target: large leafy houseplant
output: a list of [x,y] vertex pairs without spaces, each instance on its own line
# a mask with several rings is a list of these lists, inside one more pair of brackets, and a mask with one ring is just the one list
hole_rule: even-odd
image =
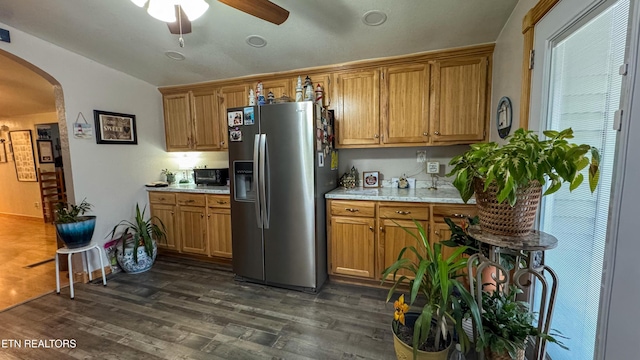
[[[133,222],[128,220],[122,220],[114,226],[110,234],[111,238],[115,238],[116,232],[122,227],[122,233],[120,236],[122,249],[122,253],[125,253],[126,248],[133,248],[133,259],[136,264],[138,263],[138,247],[144,247],[144,252],[150,257],[152,257],[155,249],[155,239],[164,239],[166,236],[166,229],[161,220],[155,216],[145,219],[146,206],[141,212],[137,203],[136,206],[136,214]],[[153,220],[157,221],[160,225],[153,223]]]
[[[458,279],[462,276],[462,271],[466,266],[466,259],[461,256],[467,248],[463,246],[457,249],[448,258],[443,252],[443,245],[439,243],[429,244],[426,232],[419,222],[414,220],[417,233],[404,227],[401,228],[416,239],[416,246],[405,246],[400,252],[396,261],[383,271],[382,278],[386,279],[393,274],[393,284],[387,295],[387,302],[390,300],[400,285],[407,285],[409,289],[410,305],[414,305],[417,300],[424,303],[413,326],[412,343],[414,358],[416,357],[419,349],[426,348],[438,351],[445,349],[450,342],[448,331],[448,326],[453,325],[460,337],[460,342],[464,349],[469,345],[469,340],[462,328],[462,319],[469,313],[475,319],[477,324],[481,324],[479,311],[476,303],[466,288]],[[399,321],[404,326],[404,314],[409,308],[404,302],[404,294],[395,304],[396,311],[393,324],[394,333],[399,334]]]
[[559,338],[559,334],[549,334],[541,331],[536,327],[532,325],[535,319],[535,314],[529,311],[528,303],[516,300],[516,295],[523,291],[512,285],[508,293],[497,291],[490,293],[484,292],[482,300],[482,330],[484,334],[476,343],[476,348],[479,352],[484,349],[493,354],[508,354],[513,359],[519,359],[518,353],[522,354],[529,342],[537,338],[558,344],[561,348],[568,349],[554,335]]
[[90,244],[95,228],[96,217],[83,215],[91,209],[92,205],[86,202],[84,198],[80,204],[73,204],[61,202],[56,205],[55,216],[55,221],[56,231],[59,237],[65,244],[69,248],[78,248],[86,246]]
[[91,209],[92,205],[85,201],[87,199],[83,199],[80,204],[72,204],[64,202],[61,202],[56,205],[56,209],[55,213],[56,223],[62,224],[65,223],[71,223],[78,222],[84,220],[83,215]]
[[[507,200],[511,206],[515,205],[518,188],[527,186],[531,181],[537,181],[542,185],[549,184],[543,195],[551,194],[559,190],[563,183],[569,183],[571,192],[584,182],[584,175],[580,172],[588,166],[588,181],[591,192],[595,191],[599,178],[599,168],[600,156],[598,150],[590,145],[570,143],[568,139],[573,139],[573,130],[569,128],[561,131],[543,131],[547,139],[541,140],[535,132],[518,129],[509,139],[508,143],[501,146],[494,142],[473,144],[468,151],[453,158],[449,164],[455,166],[447,176],[455,176],[453,184],[459,191],[464,202],[468,201],[475,192],[473,184],[477,179],[483,180],[485,192],[493,183],[497,188],[497,200],[501,203]],[[591,159],[586,155],[590,153]]]

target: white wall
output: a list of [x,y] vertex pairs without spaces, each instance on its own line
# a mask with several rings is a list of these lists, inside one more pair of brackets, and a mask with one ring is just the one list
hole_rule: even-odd
[[[8,162],[4,163],[0,163],[0,185],[2,202],[0,200],[0,213],[25,216],[37,218],[43,218],[41,206],[40,188],[38,182],[22,182],[17,180],[15,165],[13,158],[10,152],[8,132],[1,132],[0,138],[4,139]],[[36,145],[37,135],[34,124],[57,123],[57,117],[56,113],[44,113],[6,118],[0,118],[0,126],[5,125],[9,127],[9,131],[20,130],[31,130],[34,154],[36,161],[36,167],[41,166],[37,163],[38,155]],[[34,203],[38,203],[38,207],[35,207]]]
[[496,141],[501,140],[497,133],[496,122],[496,112],[498,101],[504,96],[509,97],[512,103],[513,117],[512,129],[511,133],[520,127],[519,122],[521,88],[521,84],[524,38],[522,31],[522,21],[527,12],[537,3],[537,0],[520,0],[514,9],[510,17],[501,32],[496,42],[493,59],[493,75],[491,109],[490,136],[491,141]]

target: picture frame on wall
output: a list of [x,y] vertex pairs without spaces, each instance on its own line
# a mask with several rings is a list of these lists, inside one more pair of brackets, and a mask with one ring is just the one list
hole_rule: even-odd
[[96,144],[108,144],[137,145],[136,120],[135,115],[110,112],[98,110],[94,110],[94,116],[96,132]]
[[5,144],[5,140],[4,139],[0,139],[0,163],[4,163],[8,162]]
[[380,186],[380,184],[379,171],[364,171],[363,174],[362,183],[364,188],[376,188]]
[[40,163],[54,163],[54,157],[52,141],[50,140],[37,140],[37,144],[39,160]]
[[9,137],[14,159],[14,163],[16,170],[17,180],[27,182],[37,182],[36,167],[35,157],[34,155],[31,130],[18,130],[16,131],[9,131]]

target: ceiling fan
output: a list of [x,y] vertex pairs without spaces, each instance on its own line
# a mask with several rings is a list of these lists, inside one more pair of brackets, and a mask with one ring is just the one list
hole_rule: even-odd
[[[167,22],[169,29],[172,34],[186,34],[191,32],[191,22],[199,17],[208,9],[209,5],[203,0],[172,0],[168,1],[157,0],[130,0],[139,7],[144,7],[148,1],[147,12],[155,18]],[[246,13],[277,25],[282,24],[289,17],[289,11],[267,0],[217,0],[224,4]]]

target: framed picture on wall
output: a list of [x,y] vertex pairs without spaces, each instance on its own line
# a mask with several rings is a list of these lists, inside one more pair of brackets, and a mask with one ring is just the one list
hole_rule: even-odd
[[19,130],[17,131],[10,131],[9,136],[13,152],[14,160],[18,181],[33,182],[37,182],[36,170],[32,139],[31,130]]
[[37,144],[39,160],[40,163],[54,163],[53,145],[51,140],[37,140]]
[[5,140],[4,139],[0,139],[0,163],[5,163],[8,161],[7,156],[5,144]]
[[97,110],[94,110],[94,116],[96,132],[96,142],[99,144],[126,144],[137,145],[137,139],[135,115],[116,113]]

